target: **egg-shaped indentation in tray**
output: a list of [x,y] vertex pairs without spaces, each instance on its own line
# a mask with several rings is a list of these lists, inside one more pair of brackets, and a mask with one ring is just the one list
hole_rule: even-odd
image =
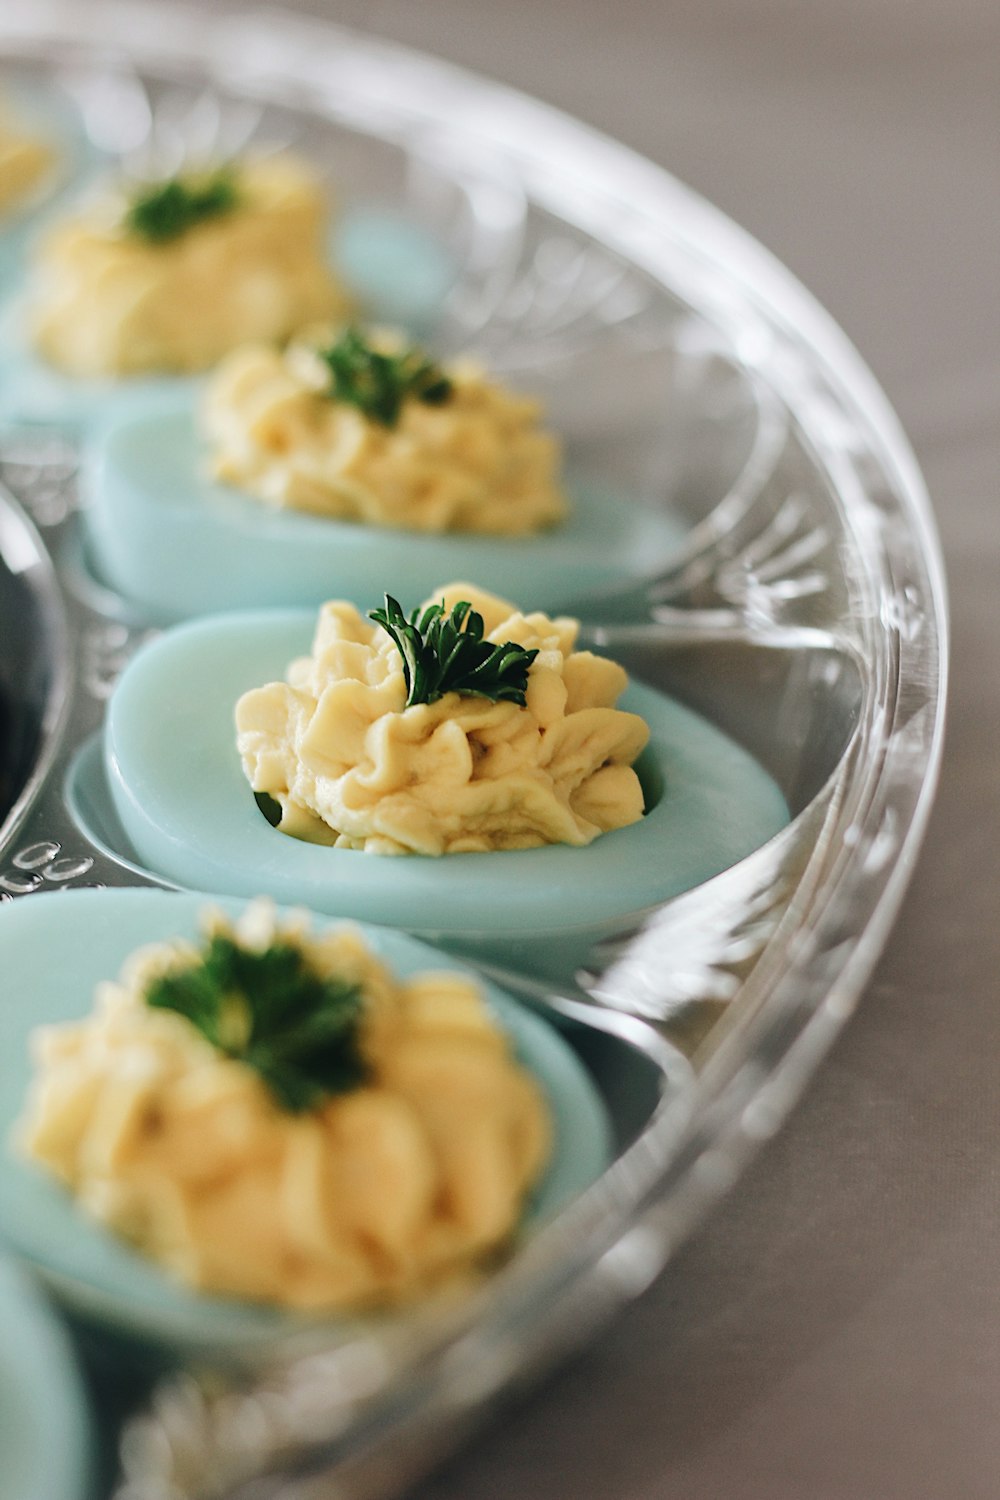
[[701,527],[717,518],[722,529],[773,459],[775,412],[766,392],[694,317],[665,320],[650,348],[595,333],[573,349],[514,372],[518,390],[542,390],[550,428],[563,445],[569,516],[564,523],[521,537],[417,532],[277,508],[209,477],[210,447],[198,434],[199,391],[118,403],[89,444],[86,523],[91,562],[96,574],[163,623],[214,610],[270,605],[318,604],[331,597],[348,597],[361,606],[377,602],[392,580],[405,577],[415,597],[425,596],[443,577],[465,577],[502,594],[532,599],[535,606],[586,614],[592,597],[640,595],[682,556]]
[[[142,649],[129,665],[110,702],[104,742],[104,767],[115,812],[129,845],[143,868],[180,885],[246,895],[264,890],[282,901],[387,924],[505,952],[511,936],[559,947],[565,934],[584,942],[624,918],[712,877],[778,833],[788,822],[787,804],[773,778],[735,741],[665,696],[633,681],[620,703],[650,724],[651,740],[638,765],[648,809],[639,823],[601,836],[584,849],[562,845],[489,854],[382,856],[306,844],[273,829],[255,802],[235,748],[233,706],[243,691],[281,677],[290,660],[308,650],[314,623],[312,613],[262,612],[213,617],[171,630]],[[84,779],[73,797],[79,815],[101,803]]]
[[[0,1205],[12,1242],[73,1312],[129,1340],[172,1352],[231,1360],[317,1321],[313,1316],[200,1293],[183,1286],[75,1207],[70,1194],[28,1162],[8,1154],[0,1163]],[[20,903],[3,915],[5,954],[14,1000],[0,1018],[0,1128],[8,1136],[24,1109],[29,1038],[36,1026],[78,1021],[90,1012],[96,986],[118,975],[127,956],[148,943],[195,939],[209,897],[156,890],[104,891],[59,893],[42,902]],[[590,1073],[556,1030],[496,987],[484,985],[487,1002],[523,1065],[534,1074],[553,1120],[554,1142],[550,1160],[523,1213],[521,1237],[547,1223],[600,1176],[612,1157],[611,1121]],[[461,971],[458,963],[399,933],[368,931],[364,940],[395,974],[404,978],[429,971]],[[359,1332],[356,1317],[340,1315],[341,1334],[348,1337]],[[223,903],[231,918],[244,909],[244,902]]]
[[596,589],[624,588],[661,569],[677,554],[686,531],[673,511],[628,494],[608,476],[594,479],[569,447],[568,518],[555,526],[524,536],[485,535],[466,532],[422,532],[326,517],[271,505],[208,476],[209,449],[199,435],[191,398],[133,405],[117,414],[95,441],[88,473],[86,523],[92,564],[97,575],[153,617],[166,621],[217,610],[276,605],[318,605],[331,597],[346,597],[362,607],[378,603],[393,580],[405,578],[411,596],[424,597],[445,578],[469,578],[498,594],[530,598],[537,607],[552,610],[578,604]]

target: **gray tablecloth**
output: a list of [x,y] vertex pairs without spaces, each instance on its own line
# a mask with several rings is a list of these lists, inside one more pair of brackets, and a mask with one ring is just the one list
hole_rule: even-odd
[[643,151],[724,208],[788,264],[840,322],[882,381],[909,433],[935,501],[949,566],[955,636],[950,738],[935,815],[906,904],[860,1011],[785,1129],[649,1293],[577,1361],[421,1488],[415,1500],[574,1499],[592,1495],[614,1500],[994,1500],[1000,1492],[1000,1087],[1000,820],[996,800],[1000,689],[997,655],[1000,434],[1000,9],[993,0],[555,0],[315,0],[311,9],[433,51],[542,96]]

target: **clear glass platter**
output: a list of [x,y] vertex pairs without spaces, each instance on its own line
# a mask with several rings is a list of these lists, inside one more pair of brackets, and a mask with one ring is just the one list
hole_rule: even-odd
[[404,49],[280,12],[216,17],[177,6],[51,3],[0,10],[0,91],[51,120],[70,169],[0,250],[0,904],[57,889],[152,884],[117,823],[94,748],[118,674],[163,621],[97,578],[88,551],[81,459],[121,393],[75,390],[29,361],[19,344],[18,295],[31,232],[102,165],[212,145],[290,143],[327,172],[341,210],[339,249],[376,312],[411,324],[440,353],[473,350],[512,382],[542,396],[581,484],[654,528],[658,542],[618,580],[585,583],[564,602],[582,619],[584,640],[728,734],[767,771],[786,799],[790,821],[751,853],[666,900],[582,933],[554,933],[500,952],[474,929],[447,941],[506,989],[555,1019],[601,1088],[615,1129],[615,1160],[596,1184],[541,1229],[473,1297],[363,1328],[317,1329],[280,1339],[238,1369],[169,1375],[126,1435],[120,1497],[276,1495],[293,1472],[298,1497],[335,1482],[350,1497],[393,1495],[465,1433],[508,1387],[534,1377],[651,1281],[687,1231],[783,1118],[860,996],[912,871],[935,784],[943,726],[947,624],[940,556],[922,480],[894,416],[861,360],[821,309],[764,250],[665,172],[544,105]]

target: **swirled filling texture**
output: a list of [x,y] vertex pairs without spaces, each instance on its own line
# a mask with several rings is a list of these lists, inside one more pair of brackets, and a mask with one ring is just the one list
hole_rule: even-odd
[[619,664],[573,648],[579,628],[576,620],[520,613],[510,603],[463,583],[447,585],[431,597],[447,607],[466,599],[483,617],[487,639],[539,650],[529,672],[525,706],[448,692],[436,702],[409,707],[401,657],[387,633],[342,601],[322,606],[311,655],[291,663],[285,680],[245,693],[236,707],[237,742],[252,789],[272,796],[282,807],[281,829],[297,837],[378,854],[418,853],[428,855],[526,848],[555,843],[586,845],[602,833],[638,821],[644,810],[643,793],[633,763],[649,739],[642,718],[614,707],[629,679]]
[[322,189],[310,169],[292,156],[246,161],[233,176],[238,201],[232,211],[200,222],[165,243],[152,243],[126,227],[122,203],[112,197],[53,229],[41,245],[33,333],[40,352],[53,364],[77,376],[124,375],[158,371],[180,373],[204,370],[246,340],[289,338],[302,324],[343,313],[347,298],[325,263],[327,207]]
[[[318,937],[298,936],[316,969],[360,984],[364,997],[360,1042],[369,1071],[365,1084],[300,1115],[282,1110],[256,1072],[219,1052],[183,1016],[150,1008],[142,998],[152,978],[192,959],[184,944],[160,944],[134,954],[117,981],[99,986],[95,1013],[79,1023],[40,1029],[33,1040],[37,1074],[19,1133],[21,1149],[64,1182],[87,1212],[126,1237],[183,1281],[200,1290],[307,1308],[334,1308],[408,1298],[443,1278],[461,1274],[509,1237],[550,1152],[550,1119],[539,1089],[515,1058],[474,983],[455,973],[424,974],[398,982],[349,927]],[[246,941],[266,946],[276,931],[266,908],[250,907],[241,922]]]
[[447,366],[452,396],[438,406],[407,398],[396,426],[384,426],[356,407],[328,397],[329,375],[313,350],[301,345],[282,351],[258,345],[236,351],[215,373],[204,402],[203,423],[210,445],[213,476],[277,507],[291,507],[338,519],[425,532],[456,531],[500,535],[528,534],[562,521],[568,506],[558,484],[560,453],[556,440],[539,426],[540,404],[488,380],[480,367],[467,360]]

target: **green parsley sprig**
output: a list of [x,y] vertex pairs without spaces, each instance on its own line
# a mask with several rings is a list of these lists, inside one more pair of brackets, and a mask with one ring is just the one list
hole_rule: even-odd
[[418,349],[411,347],[394,354],[384,352],[374,347],[357,328],[348,327],[333,345],[317,352],[331,372],[330,398],[356,407],[373,420],[388,428],[396,427],[406,399],[415,399],[429,406],[441,406],[451,398],[453,391],[452,381]]
[[484,620],[468,601],[457,602],[448,615],[442,602],[413,610],[408,620],[397,601],[386,593],[384,609],[371,610],[367,616],[387,630],[401,654],[408,691],[407,706],[438,701],[447,692],[484,697],[494,702],[508,701],[525,706],[528,672],[538,652],[511,642],[496,645],[484,639]]
[[227,934],[217,932],[208,939],[204,950],[191,964],[153,979],[144,996],[151,1007],[173,1011],[185,1017],[221,1052],[248,1065],[258,1073],[282,1107],[293,1113],[318,1107],[327,1096],[348,1091],[362,1083],[368,1072],[359,1049],[358,1030],[362,999],[358,985],[316,973],[299,945],[278,939],[262,951],[244,947]]
[[231,169],[223,167],[206,176],[194,177],[178,176],[158,183],[145,185],[137,190],[127,209],[124,222],[127,231],[154,244],[164,244],[179,238],[196,225],[222,216],[234,210],[239,205],[239,193]]

